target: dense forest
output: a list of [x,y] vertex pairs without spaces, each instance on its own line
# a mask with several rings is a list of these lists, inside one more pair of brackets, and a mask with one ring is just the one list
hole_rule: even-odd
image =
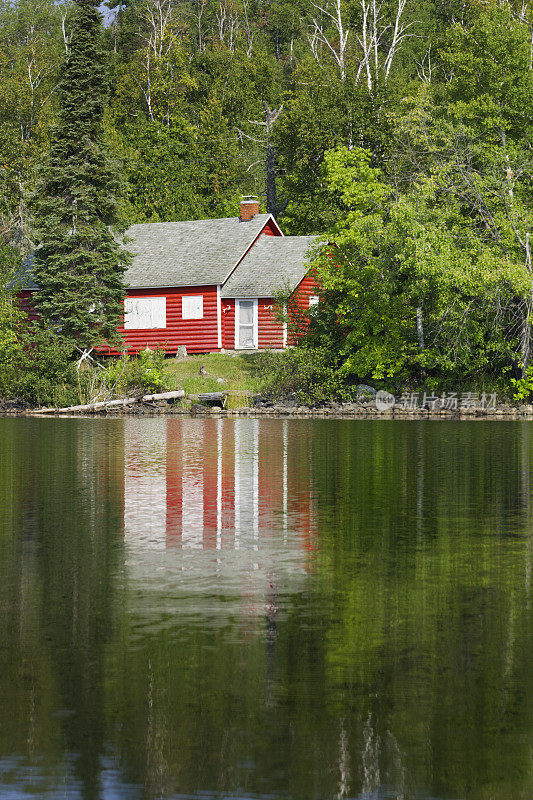
[[[104,120],[106,149],[123,174],[126,188],[118,213],[122,224],[235,215],[240,194],[257,194],[289,234],[320,233],[335,246],[318,260],[325,300],[312,323],[310,344],[325,348],[346,377],[444,382],[488,376],[526,377],[531,358],[532,256],[533,4],[523,0],[196,0],[111,0],[102,10],[108,100]],[[28,206],[58,115],[57,85],[71,31],[72,6],[48,0],[17,0],[0,4],[0,222],[3,260],[31,251],[34,243]]]
[[[340,146],[363,147],[372,154],[372,166],[382,168],[398,185],[426,171],[421,157],[404,169],[413,151],[414,124],[419,122],[419,137],[435,134],[443,117],[471,126],[478,141],[500,123],[512,147],[531,132],[531,70],[533,17],[527,3],[472,0],[379,0],[270,2],[258,0],[202,0],[183,2],[131,0],[104,8],[110,102],[106,122],[109,149],[122,166],[129,188],[123,212],[124,222],[190,219],[234,213],[240,193],[258,193],[267,202],[267,160],[276,162],[276,198],[268,197],[289,233],[323,232],[340,217],[338,202],[326,191],[322,170],[326,151]],[[69,7],[49,0],[18,0],[0,6],[0,208],[4,238],[27,235],[25,204],[41,154],[46,150],[57,112],[55,96],[59,70],[69,39]]]

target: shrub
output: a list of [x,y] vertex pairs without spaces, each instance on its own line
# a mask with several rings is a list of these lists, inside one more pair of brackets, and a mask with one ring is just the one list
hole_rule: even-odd
[[136,358],[126,355],[103,366],[95,365],[77,369],[77,352],[73,344],[60,339],[54,334],[29,321],[26,314],[10,301],[9,297],[0,294],[0,398],[17,399],[31,406],[64,406],[109,399],[136,391],[146,393],[164,391],[168,386],[168,377],[164,369],[164,352],[144,350]]
[[530,399],[533,394],[533,367],[530,366],[526,369],[524,377],[517,379],[511,379],[511,383],[514,388],[513,398],[517,401]]
[[331,355],[325,348],[300,346],[285,351],[264,353],[254,361],[254,367],[262,380],[262,391],[265,396],[272,398],[292,398],[303,404],[318,404],[334,400],[350,400],[351,390],[345,384],[341,373],[332,361]]
[[[93,386],[98,384],[98,395],[119,396],[138,391],[155,393],[165,391],[169,386],[169,377],[164,368],[164,351],[145,349],[137,356],[130,356],[126,354],[120,359],[115,360],[108,364],[104,369],[94,368],[84,374],[85,385],[92,382]],[[93,400],[95,396],[91,396],[88,400]],[[94,395],[94,390],[88,393]]]
[[0,293],[0,396],[5,395],[16,373],[17,366],[16,361],[21,349],[21,344],[17,335],[17,329],[21,319],[21,314],[12,304],[6,295]]
[[10,326],[5,326],[6,318],[0,325],[0,395],[13,399],[19,399],[29,405],[66,405],[77,402],[77,376],[72,357],[72,346],[59,340],[49,332],[29,323],[22,312],[14,310]]

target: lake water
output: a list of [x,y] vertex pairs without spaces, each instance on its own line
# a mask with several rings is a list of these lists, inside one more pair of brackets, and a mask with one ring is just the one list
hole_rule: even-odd
[[533,796],[533,618],[531,593],[533,425],[526,422],[376,421],[354,420],[196,420],[159,417],[114,419],[0,419],[0,798],[14,798],[219,798],[415,800],[530,800]]

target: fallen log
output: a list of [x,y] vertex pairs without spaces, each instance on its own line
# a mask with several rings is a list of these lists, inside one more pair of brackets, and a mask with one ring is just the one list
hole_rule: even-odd
[[143,396],[142,400],[143,402],[160,401],[166,401],[174,399],[183,399],[185,396],[185,392],[183,389],[179,389],[179,390],[156,394],[148,395]]
[[73,406],[58,408],[54,408],[48,407],[26,411],[27,414],[56,414],[79,413],[88,413],[115,408],[124,407],[143,402],[144,403],[162,401],[168,401],[174,399],[181,399],[185,397],[185,391],[181,389],[176,391],[154,394],[148,394],[141,397],[127,397],[114,400],[100,401],[95,403]]
[[73,406],[58,408],[52,408],[48,407],[30,410],[25,413],[29,414],[55,414],[78,413],[89,412],[101,410],[111,407],[121,407],[131,405],[139,401],[138,398],[123,398],[118,400],[102,401],[96,403]]

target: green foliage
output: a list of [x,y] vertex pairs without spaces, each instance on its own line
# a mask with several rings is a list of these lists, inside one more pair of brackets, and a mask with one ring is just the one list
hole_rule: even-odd
[[24,0],[14,3],[0,1],[0,230],[12,240],[26,254],[30,249],[26,202],[28,192],[34,183],[36,169],[41,151],[47,146],[54,113],[52,99],[57,81],[61,46],[61,18],[59,6],[51,0]]
[[77,378],[73,357],[72,348],[49,332],[29,322],[22,312],[12,307],[6,308],[5,303],[0,310],[0,397],[19,400],[31,406],[49,405],[53,406],[68,405],[77,402]]
[[3,292],[0,296],[0,397],[5,396],[10,390],[13,381],[16,376],[16,372],[21,349],[17,334],[17,328],[20,323],[22,315],[14,308],[10,298]]
[[348,400],[351,394],[342,374],[332,361],[331,353],[326,348],[301,346],[278,352],[272,351],[258,354],[252,362],[254,371],[261,382],[261,395],[270,398],[294,399],[297,403],[314,405],[334,400]]
[[385,101],[385,97],[371,98],[365,90],[348,79],[344,82],[339,81],[335,74],[320,68],[316,63],[305,63],[296,73],[275,133],[275,140],[279,156],[281,190],[290,202],[283,216],[283,224],[289,233],[323,233],[342,215],[341,207],[324,183],[323,165],[325,152],[356,140],[376,153],[381,153],[388,134],[387,118],[378,120],[378,109]]
[[14,297],[12,290],[5,288],[15,281],[18,262],[15,250],[10,247],[0,247],[0,399],[17,399],[29,405],[61,405],[76,402],[76,372],[72,358],[72,346],[63,342],[54,335],[31,322]]
[[[303,0],[290,4],[283,0],[264,6],[226,0],[221,4],[208,0],[192,8],[162,0],[132,1],[108,4],[116,13],[99,44],[106,50],[106,67],[96,50],[88,71],[81,67],[97,106],[110,87],[111,107],[107,122],[107,141],[113,156],[123,161],[129,185],[126,221],[169,220],[234,213],[236,199],[241,192],[265,191],[265,154],[259,122],[264,121],[263,101],[283,110],[271,136],[278,158],[278,196],[287,203],[283,224],[288,233],[324,232],[343,216],[342,208],[324,184],[322,167],[327,150],[356,145],[372,152],[372,166],[396,166],[399,142],[394,142],[394,118],[422,87],[428,87],[438,107],[454,120],[473,126],[492,141],[498,141],[502,122],[507,137],[522,138],[531,129],[530,6],[513,2],[493,3],[409,0],[400,23],[409,26],[389,66],[387,57],[395,22],[396,4],[381,4],[379,24],[384,28],[370,63],[361,55],[363,18],[358,4],[341,4],[342,23],[348,35],[342,70],[339,63],[339,33],[331,16],[319,14]],[[56,90],[64,44],[60,8],[50,0],[18,0],[0,5],[0,85],[0,212],[17,234],[24,230],[28,189],[34,182],[35,164],[49,145],[50,129],[61,105],[64,83]],[[324,38],[310,36],[315,20],[323,27]],[[66,35],[79,24],[67,13]]]
[[529,366],[525,371],[524,377],[517,379],[511,379],[511,383],[514,388],[513,398],[518,401],[523,400],[529,400],[533,395],[533,367]]
[[[447,111],[451,118],[475,126],[488,140],[499,141],[502,129],[511,137],[519,139],[532,131],[531,105],[533,100],[533,80],[531,74],[531,32],[525,15],[520,18],[511,3],[490,4],[480,13],[474,14],[470,25],[451,25],[444,35],[441,46],[442,68],[452,76],[444,89],[442,98],[447,105]],[[528,12],[526,3],[523,11]]]
[[11,394],[22,399],[31,405],[39,406],[43,405],[60,406],[77,402],[76,373],[71,346],[59,339],[51,333],[35,325],[29,325],[26,334],[21,336],[24,346],[16,361],[18,366],[11,385]]
[[[58,334],[89,345],[113,333],[122,302],[121,273],[128,260],[109,229],[137,222],[176,220],[234,215],[240,194],[265,191],[265,104],[282,111],[268,137],[277,159],[277,192],[283,230],[291,234],[320,233],[336,245],[332,258],[321,258],[322,298],[305,345],[325,348],[351,378],[420,382],[493,381],[525,371],[531,359],[533,306],[530,265],[533,195],[531,175],[533,128],[532,1],[410,0],[399,23],[405,34],[389,60],[397,3],[379,4],[378,41],[370,59],[362,57],[364,21],[360,3],[340,3],[341,23],[346,36],[344,52],[332,3],[324,3],[324,15],[304,0],[277,0],[267,6],[236,0],[209,0],[188,6],[164,0],[109,2],[116,15],[102,31],[93,2],[74,4],[66,15],[65,32],[72,40],[65,65],[61,8],[49,0],[17,0],[0,6],[0,230],[25,256],[36,243],[35,272],[41,283],[40,314]],[[35,200],[35,242],[28,239],[28,197],[39,159],[50,148],[51,156],[41,173]],[[117,166],[127,179],[122,193]]]
[[196,130],[183,119],[174,121],[172,127],[156,122],[138,122],[125,128],[119,146],[125,175],[128,181],[128,219],[133,222],[154,222],[230,216],[236,213],[240,197],[235,190],[236,146],[229,141],[229,132],[224,120],[214,107],[205,111]]
[[98,373],[98,380],[101,387],[105,387],[111,395],[120,397],[132,392],[138,391],[155,393],[164,391],[170,388],[169,376],[165,369],[164,350],[151,350],[147,348],[135,356],[124,355],[122,359],[113,360],[103,371]]
[[[331,229],[331,239],[337,246],[327,247],[319,260],[319,279],[323,287],[323,297],[310,331],[310,341],[319,341],[325,317],[335,332],[329,345],[341,356],[346,373],[360,379],[421,380],[438,378],[442,384],[488,374],[498,376],[504,369],[520,365],[523,328],[521,306],[530,293],[531,277],[524,267],[514,228],[527,222],[528,212],[522,202],[528,182],[514,181],[512,197],[506,196],[495,169],[503,154],[493,151],[476,170],[456,165],[446,146],[475,147],[462,131],[441,128],[438,134],[431,132],[432,160],[426,175],[419,175],[417,183],[398,196],[384,173],[370,166],[371,154],[359,149],[349,150],[341,148],[325,155],[326,182],[346,210],[344,219]],[[494,229],[487,232],[487,218]],[[429,156],[421,150],[421,161]]]

